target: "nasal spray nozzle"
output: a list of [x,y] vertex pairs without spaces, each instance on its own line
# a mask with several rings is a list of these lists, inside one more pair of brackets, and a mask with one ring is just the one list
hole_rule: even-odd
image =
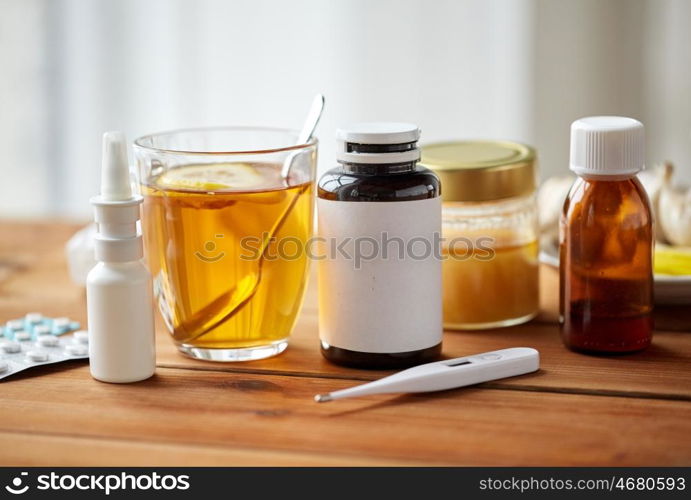
[[[132,254],[139,252],[138,259],[143,256],[141,249],[141,236],[137,234],[136,222],[139,218],[140,205],[143,200],[141,196],[132,193],[129,171],[126,140],[124,134],[120,132],[106,132],[103,136],[103,144],[101,174],[101,195],[92,198],[91,202],[95,209],[95,220],[98,225],[98,235],[97,239],[104,240],[108,243],[110,239],[134,238],[138,241],[132,241]],[[97,260],[103,260],[98,257],[99,246],[97,243]],[[133,255],[126,255],[127,260],[132,260]]]
[[98,263],[90,272],[87,278],[87,299],[91,374],[94,378],[108,382],[126,383],[145,379],[153,375],[155,368],[153,304],[151,275],[142,262],[143,252],[142,237],[137,228],[143,197],[132,192],[130,180],[126,138],[121,132],[106,132],[103,137],[101,193],[91,199],[98,229],[95,239],[95,257]]
[[102,163],[101,192],[101,198],[105,201],[124,201],[132,198],[132,193],[129,174],[126,139],[122,132],[114,131],[112,132],[106,132],[103,136]]

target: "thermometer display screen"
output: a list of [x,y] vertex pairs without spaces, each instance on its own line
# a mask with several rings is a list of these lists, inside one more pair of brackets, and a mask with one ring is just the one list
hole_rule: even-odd
[[452,367],[464,365],[471,364],[471,361],[465,360],[459,360],[461,361],[454,362],[447,364],[447,366]]

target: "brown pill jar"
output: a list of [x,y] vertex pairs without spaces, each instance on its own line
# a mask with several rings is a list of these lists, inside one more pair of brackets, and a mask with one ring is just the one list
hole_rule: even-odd
[[337,158],[339,166],[325,173],[318,182],[318,237],[322,249],[319,253],[319,326],[322,355],[330,361],[342,365],[365,368],[399,368],[432,361],[440,356],[442,339],[441,264],[440,248],[441,234],[441,194],[439,178],[431,171],[418,165],[420,154],[417,144],[421,131],[415,125],[396,123],[362,123],[339,130],[337,134]]

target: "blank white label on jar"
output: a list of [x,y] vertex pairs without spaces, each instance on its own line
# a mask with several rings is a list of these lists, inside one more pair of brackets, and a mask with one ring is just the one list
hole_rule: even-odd
[[330,345],[354,351],[374,353],[399,353],[430,348],[440,343],[442,338],[441,263],[435,248],[441,232],[441,198],[395,202],[354,202],[317,199],[320,244],[317,252],[319,277],[319,324],[320,338]]

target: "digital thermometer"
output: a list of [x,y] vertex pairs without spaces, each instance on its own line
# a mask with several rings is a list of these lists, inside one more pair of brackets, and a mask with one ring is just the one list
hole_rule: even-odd
[[315,396],[315,401],[324,402],[351,397],[365,396],[377,394],[428,392],[446,390],[533,372],[539,370],[539,352],[532,348],[516,347],[420,365],[366,384]]

